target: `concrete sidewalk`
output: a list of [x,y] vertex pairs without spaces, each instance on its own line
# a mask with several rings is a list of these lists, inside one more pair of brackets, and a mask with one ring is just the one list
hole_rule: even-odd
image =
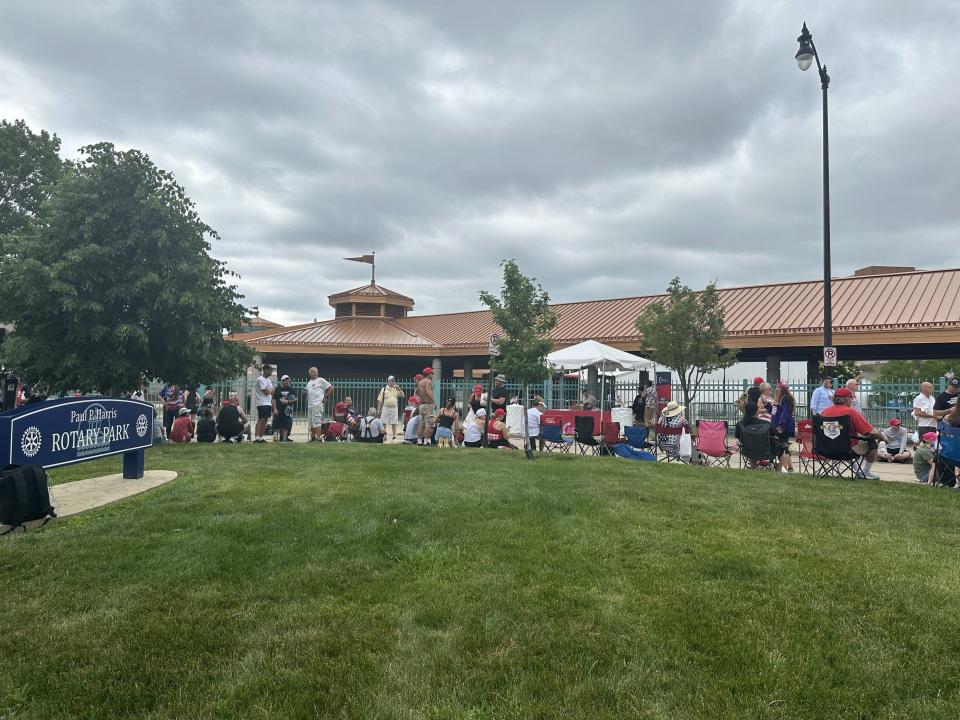
[[[50,486],[50,502],[59,518],[68,516],[118,501],[154,488],[171,481],[177,477],[177,472],[162,470],[149,470],[144,472],[144,477],[136,480],[125,480],[120,473]],[[42,525],[43,521],[26,522],[27,529]],[[0,533],[7,532],[8,526],[0,525]]]

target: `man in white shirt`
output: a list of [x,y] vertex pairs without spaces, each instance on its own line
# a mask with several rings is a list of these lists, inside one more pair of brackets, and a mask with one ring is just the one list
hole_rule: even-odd
[[273,400],[274,386],[271,379],[273,368],[266,363],[262,368],[262,375],[258,377],[256,383],[255,398],[257,409],[257,421],[255,427],[255,442],[265,443],[264,435],[267,425],[273,413]]
[[917,420],[917,433],[920,439],[926,432],[936,432],[937,420],[934,413],[934,406],[936,401],[932,394],[933,387],[931,383],[927,382],[920,383],[920,392],[915,398],[913,402],[913,415]]
[[543,440],[541,436],[541,418],[545,410],[545,406],[542,398],[534,397],[532,406],[527,410],[527,417],[528,431],[531,449],[538,449],[543,452]]
[[405,396],[402,390],[397,386],[395,376],[390,375],[386,386],[380,392],[377,399],[380,419],[388,431],[386,442],[395,443],[400,422],[399,413],[399,403]]
[[308,425],[310,429],[310,438],[308,442],[322,442],[322,431],[321,426],[323,422],[324,402],[333,390],[332,384],[320,376],[316,367],[310,367],[308,373],[310,378],[306,384],[307,398],[307,409]]
[[883,449],[878,452],[878,459],[885,462],[905,463],[912,461],[912,455],[907,448],[909,437],[909,433],[901,426],[901,422],[898,418],[894,418],[889,421],[889,427],[882,432],[885,445]]
[[859,385],[858,380],[851,378],[846,382],[845,386],[850,390],[853,395],[851,406],[859,412],[863,413],[863,410],[859,401],[858,393]]
[[828,377],[823,379],[821,386],[815,389],[811,397],[810,404],[811,415],[819,415],[828,407],[832,406],[833,400],[832,379]]

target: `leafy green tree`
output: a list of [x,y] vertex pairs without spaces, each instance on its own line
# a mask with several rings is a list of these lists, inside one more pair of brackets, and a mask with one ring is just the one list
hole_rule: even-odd
[[858,378],[864,373],[856,361],[846,361],[840,360],[835,367],[826,368],[822,361],[818,363],[819,377],[821,379],[825,377],[825,373],[829,369],[830,376],[835,379],[839,378],[846,380],[853,378]]
[[725,349],[721,342],[725,329],[724,313],[715,284],[711,283],[699,294],[683,284],[678,277],[674,277],[668,286],[666,299],[653,301],[645,307],[635,323],[641,337],[640,352],[658,363],[669,367],[678,373],[685,404],[689,407],[696,395],[703,377],[708,373],[731,366],[736,362],[736,350]]
[[950,371],[956,373],[960,372],[960,359],[948,359],[944,360],[904,360],[890,361],[879,366],[877,378],[881,380],[910,380],[915,379],[929,381],[935,384]]
[[0,119],[0,251],[4,247],[2,238],[26,225],[30,218],[35,217],[43,201],[48,198],[52,187],[62,174],[64,165],[59,155],[60,141],[58,137],[42,130],[39,134],[33,133],[23,120],[17,120],[12,123]]
[[[503,280],[499,298],[486,291],[480,291],[480,300],[490,308],[494,320],[503,331],[499,344],[500,356],[492,359],[492,369],[520,382],[524,388],[525,408],[529,406],[529,384],[541,382],[552,376],[552,369],[546,359],[554,344],[550,334],[557,323],[557,316],[549,306],[549,294],[532,278],[528,278],[522,273],[514,260],[502,260]],[[525,412],[524,417],[524,445],[528,457],[532,457]]]
[[107,142],[82,148],[83,160],[67,168],[37,212],[37,220],[22,227],[13,235],[16,252],[0,257],[0,304],[5,318],[17,325],[0,348],[0,359],[30,383],[50,393],[71,389],[117,393],[136,387],[142,379],[158,377],[181,383],[204,381],[237,373],[251,360],[251,348],[224,336],[241,327],[247,313],[223,263],[211,257],[209,239],[218,235],[199,218],[191,201],[171,174],[157,168],[146,155],[136,150],[120,152]]

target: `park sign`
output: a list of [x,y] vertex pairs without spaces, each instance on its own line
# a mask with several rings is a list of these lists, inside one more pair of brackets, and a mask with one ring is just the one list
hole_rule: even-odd
[[125,478],[143,477],[143,450],[151,446],[155,411],[153,405],[141,401],[94,396],[90,397],[60,399],[28,404],[0,414],[0,465],[40,465],[47,468],[76,463],[116,454],[124,453],[123,469]]

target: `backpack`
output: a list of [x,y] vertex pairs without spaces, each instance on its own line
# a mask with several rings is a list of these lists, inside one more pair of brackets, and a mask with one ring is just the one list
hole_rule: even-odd
[[8,533],[30,521],[37,520],[44,520],[44,525],[50,518],[57,517],[50,503],[47,472],[40,466],[8,466],[0,472],[0,524],[10,526],[3,534]]

